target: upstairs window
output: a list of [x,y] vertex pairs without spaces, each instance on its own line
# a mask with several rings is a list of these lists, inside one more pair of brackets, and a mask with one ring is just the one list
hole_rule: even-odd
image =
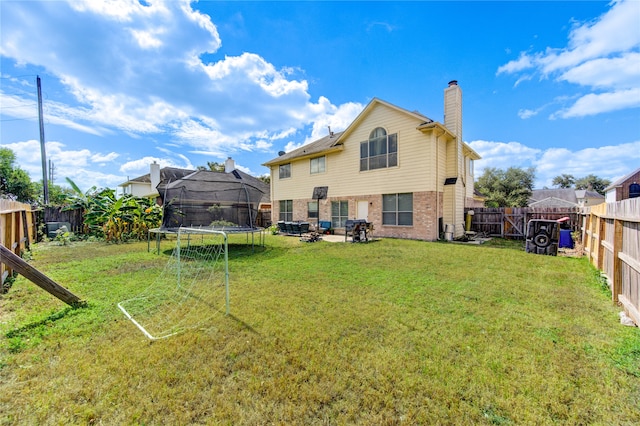
[[291,165],[292,164],[288,163],[279,166],[279,177],[280,179],[289,178],[291,177]]
[[372,170],[397,166],[397,133],[388,135],[384,128],[378,127],[371,132],[368,141],[361,142],[360,149],[360,171]]
[[325,156],[321,156],[323,157],[312,158],[310,161],[310,173],[313,174],[324,173],[325,171]]

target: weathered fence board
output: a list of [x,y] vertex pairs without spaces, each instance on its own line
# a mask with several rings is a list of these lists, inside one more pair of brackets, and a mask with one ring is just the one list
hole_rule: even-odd
[[533,219],[557,220],[566,217],[570,217],[566,224],[573,232],[582,229],[582,209],[578,207],[572,208],[548,208],[522,207],[520,208],[475,208],[466,210],[473,210],[474,214],[471,225],[471,230],[478,233],[505,238],[524,239],[528,222]]
[[[34,216],[30,205],[5,199],[0,199],[0,244],[4,246],[9,250],[19,256],[24,251],[28,249],[35,236],[35,225]],[[12,272],[11,268],[0,262],[0,284],[4,282],[8,275]]]
[[2,245],[0,245],[0,259],[2,262],[52,295],[71,306],[77,307],[85,304],[78,297],[30,265],[21,258]]
[[600,270],[607,279],[612,293],[612,300],[622,305],[629,316],[634,320],[636,324],[640,326],[640,199],[629,199],[614,203],[609,203],[591,207],[586,218],[583,237],[585,245],[585,251],[591,263]]
[[71,224],[71,228],[70,231],[76,234],[81,234],[84,232],[83,217],[83,213],[81,209],[67,210],[63,210],[62,207],[45,207],[43,210],[43,215],[41,220],[45,223],[52,222],[67,222]]

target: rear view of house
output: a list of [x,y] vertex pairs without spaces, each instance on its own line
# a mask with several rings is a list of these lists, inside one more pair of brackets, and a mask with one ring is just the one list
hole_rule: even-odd
[[[376,98],[369,103],[343,133],[330,133],[323,138],[264,163],[271,171],[272,221],[329,221],[337,233],[344,232],[345,222],[350,219],[363,219],[373,224],[376,236],[428,240],[437,240],[447,227],[457,237],[464,232],[464,207],[473,204],[474,190],[473,161],[481,157],[462,140],[462,91],[455,80],[444,91],[444,124],[433,120],[418,112],[406,110]],[[314,197],[314,189],[325,188],[326,197]]]

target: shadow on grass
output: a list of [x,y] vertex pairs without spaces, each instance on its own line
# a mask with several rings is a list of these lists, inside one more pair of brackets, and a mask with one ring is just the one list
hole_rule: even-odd
[[39,321],[33,322],[12,330],[10,330],[6,333],[6,337],[10,338],[22,336],[24,334],[37,328],[57,321],[70,315],[76,314],[81,308],[87,308],[89,304],[84,304],[73,307],[69,306],[60,311],[52,313],[43,319]]
[[242,328],[260,336],[261,336],[259,332],[256,330],[250,325],[239,318],[232,314],[229,314],[226,316],[241,326],[241,328]]

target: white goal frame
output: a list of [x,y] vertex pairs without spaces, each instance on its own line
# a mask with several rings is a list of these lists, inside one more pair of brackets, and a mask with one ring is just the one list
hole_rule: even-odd
[[[190,236],[194,234],[216,234],[221,235],[223,239],[224,255],[224,276],[225,298],[225,315],[229,315],[230,311],[230,298],[229,279],[228,256],[228,238],[227,233],[223,231],[204,228],[197,228],[181,227],[176,230],[169,230],[164,233],[177,234],[175,253],[178,263],[177,282],[177,286],[181,286],[180,277],[180,262],[181,240],[182,235],[187,235],[187,247],[190,243]],[[137,321],[133,317],[126,309],[123,305],[126,301],[122,301],[117,304],[118,307],[131,322],[149,339],[153,341],[163,339],[177,334],[180,332],[175,332],[160,336],[154,336],[149,332]]]

